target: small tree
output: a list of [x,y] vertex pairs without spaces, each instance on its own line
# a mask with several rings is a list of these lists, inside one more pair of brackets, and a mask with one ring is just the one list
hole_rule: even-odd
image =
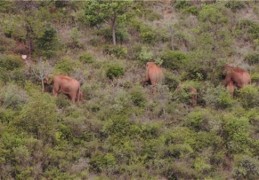
[[44,79],[53,71],[53,67],[46,61],[43,61],[40,57],[40,60],[32,67],[32,71],[35,77],[41,81],[42,88],[42,92],[44,92],[45,87],[44,86]]
[[118,19],[122,19],[126,17],[127,16],[125,16],[130,7],[132,3],[132,1],[131,0],[127,1],[115,1],[111,0],[103,1],[97,0],[93,0],[91,1],[87,1],[86,3],[85,10],[85,14],[86,20],[90,25],[91,26],[96,26],[105,22],[110,24],[112,30],[113,44],[116,45],[116,36],[115,36]]

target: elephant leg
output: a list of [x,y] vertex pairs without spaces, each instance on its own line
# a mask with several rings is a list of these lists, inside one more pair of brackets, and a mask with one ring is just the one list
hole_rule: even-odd
[[232,97],[233,97],[235,88],[234,84],[231,82],[227,85],[227,89]]
[[70,99],[74,104],[76,101],[76,94],[74,93],[70,94],[69,93]]
[[152,84],[151,87],[151,92],[152,94],[156,94],[157,90],[157,85],[156,84]]
[[53,88],[52,92],[55,97],[57,97],[57,96],[59,92],[59,88],[60,90],[59,86],[58,86],[54,84],[53,87]]
[[53,88],[53,91],[52,92],[55,97],[57,97],[58,93],[58,91]]

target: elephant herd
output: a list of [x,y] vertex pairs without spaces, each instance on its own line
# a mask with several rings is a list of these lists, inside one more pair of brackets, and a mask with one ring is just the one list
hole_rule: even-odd
[[[80,82],[68,76],[60,75],[55,75],[52,80],[45,78],[44,82],[46,87],[51,87],[48,91],[52,91],[52,95],[56,96],[61,93],[62,93],[68,96],[70,100],[74,103],[83,100],[83,94],[80,89]],[[238,67],[234,67],[229,65],[225,65],[223,73],[225,77],[223,84],[232,96],[236,88],[242,88],[247,85],[251,83],[251,78],[249,73],[243,69]],[[164,74],[162,68],[153,62],[146,62],[146,75],[144,81],[142,81],[143,86],[149,84],[152,86],[152,94],[157,86],[157,84],[162,83],[164,78]],[[197,103],[197,89],[193,87],[189,87],[189,94],[191,98],[191,103],[194,107]],[[179,85],[176,90],[180,88]]]

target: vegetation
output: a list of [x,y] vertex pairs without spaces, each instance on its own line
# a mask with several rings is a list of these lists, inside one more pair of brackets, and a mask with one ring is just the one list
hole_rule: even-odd
[[[258,2],[254,1],[144,1],[92,1],[0,1],[0,175],[0,179],[177,179],[259,179],[259,71],[259,23]],[[80,81],[84,101],[74,104],[64,95],[55,96],[45,91],[44,80],[46,76],[52,77],[58,74],[68,75]],[[224,64],[232,64],[246,69],[252,76],[252,84],[236,91],[233,98],[222,84],[222,72]],[[165,70],[165,82],[158,86],[154,95],[150,86],[142,86],[141,82],[145,77],[145,63],[153,60]],[[192,86],[197,90],[197,106],[191,106],[189,90]],[[27,59],[20,58],[25,52]]]

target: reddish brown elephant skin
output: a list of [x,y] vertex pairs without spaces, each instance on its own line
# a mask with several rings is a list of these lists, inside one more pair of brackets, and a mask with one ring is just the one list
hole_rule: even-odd
[[249,73],[243,69],[238,67],[233,67],[229,65],[225,65],[224,73],[226,76],[223,82],[224,85],[227,89],[231,95],[232,96],[233,96],[235,88],[242,88],[247,85],[251,83],[251,77]]
[[238,67],[234,67],[227,65],[225,65],[225,74],[226,76],[224,81],[224,85],[226,86],[232,81],[235,86],[239,88],[241,88],[251,83],[251,78],[249,73],[243,69]]
[[196,106],[197,104],[197,96],[198,92],[197,94],[197,89],[193,87],[191,87],[190,86],[189,91],[191,98],[191,102],[192,106]]
[[[144,82],[143,80],[143,84],[147,84],[148,83],[152,85],[153,87],[160,83],[162,83],[164,76],[162,69],[163,68],[161,68],[153,62],[147,62],[146,67],[146,76]],[[152,93],[154,90],[155,89],[152,89]]]
[[62,93],[66,95],[68,95],[72,102],[80,101],[82,94],[80,96],[80,85],[79,81],[76,80],[68,76],[58,75],[53,77],[53,87],[52,92],[54,96],[56,96],[60,93]]

